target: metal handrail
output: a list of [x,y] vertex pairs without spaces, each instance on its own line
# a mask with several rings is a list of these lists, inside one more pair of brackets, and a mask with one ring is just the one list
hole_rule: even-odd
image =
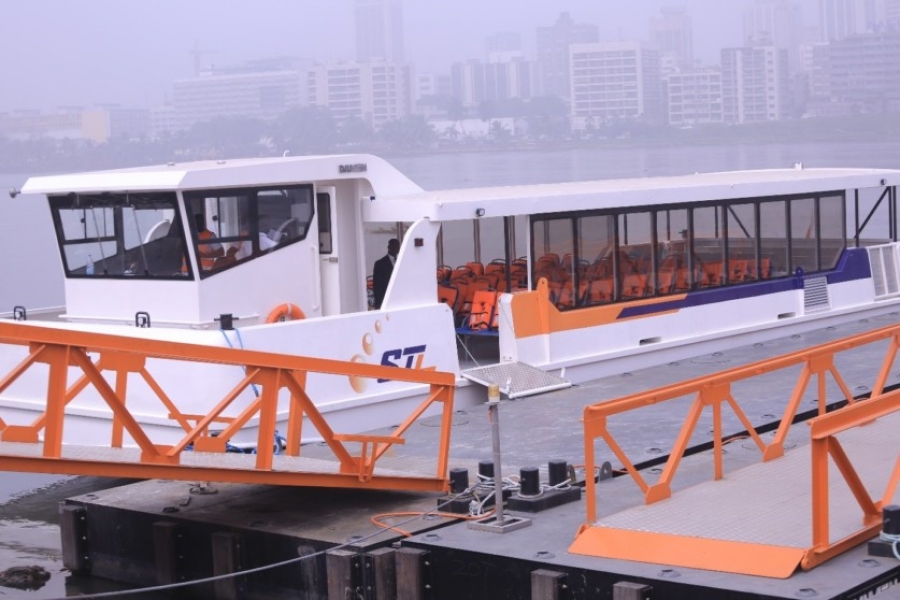
[[[809,420],[811,447],[811,541],[798,557],[800,566],[808,570],[876,535],[882,524],[882,509],[893,498],[900,483],[900,456],[898,456],[881,498],[872,498],[836,436],[852,428],[861,427],[900,410],[900,389],[885,392],[884,388],[900,346],[900,326],[894,325],[793,353],[586,407],[584,418],[585,465],[588,473],[593,473],[596,464],[595,441],[599,436],[606,442],[644,493],[645,503],[650,504],[671,496],[671,484],[704,407],[711,406],[713,411],[714,479],[722,479],[723,445],[721,414],[722,404],[727,403],[738,417],[761,452],[764,462],[784,455],[784,442],[813,374],[818,378],[818,416]],[[607,429],[608,417],[691,395],[695,397],[658,481],[651,486],[647,483]],[[773,440],[766,446],[732,395],[732,384],[779,370],[798,366],[802,367]],[[835,366],[835,357],[838,353],[885,340],[889,341],[869,398],[863,402],[855,401]],[[861,509],[860,527],[842,539],[832,542],[829,536],[830,511],[829,496],[829,458],[833,461]],[[825,375],[831,372],[849,405],[833,412],[827,413]],[[597,486],[590,484],[586,486],[587,521],[580,531],[587,532],[597,520]]]
[[[46,409],[31,425],[12,425],[0,419],[0,441],[40,444],[42,459],[63,462],[62,434],[67,405],[88,386],[93,386],[114,414],[110,448],[121,448],[125,430],[141,450],[140,466],[111,464],[100,474],[135,477],[139,471],[149,476],[257,483],[264,482],[345,487],[363,486],[383,488],[445,491],[453,406],[455,374],[422,369],[406,369],[361,363],[141,338],[140,345],[131,337],[12,323],[0,323],[0,344],[29,346],[29,355],[0,380],[0,394],[36,363],[49,365]],[[308,372],[399,381],[430,386],[421,403],[390,436],[350,435],[334,432],[305,390]],[[147,358],[241,366],[247,375],[204,415],[185,415],[147,370]],[[443,403],[441,430],[435,477],[375,476],[375,464],[393,444],[403,444],[403,433],[434,403]],[[273,471],[273,458],[278,392],[285,387],[290,393],[286,455],[300,455],[301,428],[304,417],[312,424],[340,463],[339,475],[316,473],[298,474]],[[139,375],[169,411],[169,416],[186,434],[174,445],[155,444],[127,407],[127,384],[130,373]],[[225,452],[228,440],[254,417],[259,418],[255,472],[234,469],[189,467],[190,474],[179,474],[182,453],[192,448],[195,452]],[[261,389],[256,399],[234,417],[222,416],[243,391],[252,385]],[[36,470],[32,460],[5,458],[5,467]],[[70,464],[75,474],[95,474],[98,467]],[[69,386],[68,377],[70,368],[77,367],[84,374]],[[210,423],[226,423],[225,429],[214,437],[209,432]],[[362,452],[355,456],[343,442],[362,444]],[[116,373],[114,388],[103,375],[103,371]],[[88,354],[99,354],[95,363]],[[259,471],[270,475],[261,479]]]

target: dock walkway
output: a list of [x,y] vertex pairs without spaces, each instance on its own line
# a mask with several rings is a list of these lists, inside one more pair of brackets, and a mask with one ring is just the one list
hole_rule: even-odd
[[[679,599],[858,598],[887,588],[900,580],[900,561],[869,557],[863,544],[812,570],[796,572],[784,579],[711,571],[684,566],[580,555],[569,552],[578,529],[585,524],[584,500],[528,515],[533,525],[504,535],[474,530],[460,522],[430,516],[402,526],[411,536],[388,530],[378,531],[368,520],[374,514],[432,510],[439,500],[431,493],[276,487],[217,484],[217,494],[191,495],[188,483],[149,481],[67,500],[67,506],[85,511],[96,557],[90,572],[101,577],[126,578],[133,585],[154,585],[153,549],[115,546],[122,533],[114,530],[117,523],[144,539],[159,522],[177,527],[207,561],[197,558],[178,566],[179,577],[189,579],[210,575],[210,532],[227,531],[240,538],[246,549],[241,568],[252,568],[290,558],[288,549],[303,553],[349,544],[346,549],[366,555],[399,542],[401,550],[427,557],[426,579],[431,599],[529,598],[536,571],[554,574],[571,598],[612,597],[612,586],[625,581],[653,588],[653,598]],[[740,522],[744,536],[752,529],[771,542],[787,544],[809,533],[809,507],[796,495],[807,483],[792,468],[791,456],[808,456],[809,430],[803,425],[792,427],[785,444],[786,458],[760,465],[760,450],[749,440],[738,439],[726,444],[725,481],[710,483],[714,457],[707,451],[685,457],[673,488],[670,510],[682,516],[650,515],[640,488],[627,476],[597,482],[599,524],[654,529],[675,533],[695,534],[703,524],[720,537],[730,535],[723,523]],[[584,463],[582,415],[586,406],[897,323],[897,314],[848,324],[606,378],[549,394],[500,403],[503,475],[515,475],[521,467],[537,466],[545,476],[547,461],[561,459],[578,466]],[[651,478],[682,423],[687,405],[678,401],[626,415],[617,434],[627,454],[648,465],[643,471]],[[289,568],[241,578],[247,597],[326,597],[325,562],[317,559],[313,571]],[[454,413],[449,466],[469,468],[472,479],[479,462],[491,459],[491,430],[486,408]],[[426,417],[405,433],[405,445],[384,455],[379,465],[396,472],[427,472],[438,443],[439,417]],[[771,375],[744,393],[754,395],[750,405],[742,404],[755,428],[777,424],[796,379],[796,371]],[[878,345],[842,357],[838,366],[852,394],[863,395],[870,390],[885,347]],[[887,419],[879,428],[860,428],[860,453],[896,442],[897,423]],[[748,513],[747,507],[775,495],[798,512],[784,511],[778,520]],[[710,443],[712,422],[702,420],[690,445]],[[303,457],[326,460],[329,449],[315,444],[302,446]],[[738,420],[724,420],[725,436],[743,428]],[[754,492],[736,491],[739,480],[754,479]],[[814,394],[803,400],[801,412],[816,410]],[[720,517],[711,518],[705,501],[724,509]],[[843,398],[836,385],[828,383],[829,400]],[[886,384],[900,384],[900,367],[895,367]],[[370,432],[375,436],[388,434],[391,428]]]

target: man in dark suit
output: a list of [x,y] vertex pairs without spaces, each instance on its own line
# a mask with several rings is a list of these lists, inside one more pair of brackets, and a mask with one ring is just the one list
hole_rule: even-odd
[[375,262],[373,272],[373,286],[374,308],[380,309],[392,274],[396,258],[400,248],[400,242],[396,239],[392,239],[388,241],[387,254]]

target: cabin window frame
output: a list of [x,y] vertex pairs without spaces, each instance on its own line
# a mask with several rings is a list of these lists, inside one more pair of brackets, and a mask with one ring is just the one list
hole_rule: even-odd
[[[897,197],[896,186],[889,186],[885,185],[884,190],[860,224],[860,189],[854,189],[854,233],[852,237],[855,247],[866,247],[879,244],[898,241],[897,206]],[[880,206],[887,199],[888,223],[888,240],[874,240],[867,244],[863,244],[862,234],[871,220],[877,213]],[[845,221],[846,219],[846,203],[845,205]],[[846,236],[846,224],[845,226],[845,238]]]
[[[206,202],[213,199],[219,201],[224,198],[247,198],[248,224],[248,234],[231,235],[215,237],[201,244],[194,223],[190,222],[187,229],[199,266],[201,259],[199,249],[200,245],[215,243],[225,246],[248,243],[252,244],[250,254],[244,258],[224,261],[207,270],[200,268],[198,274],[201,280],[218,274],[281,250],[299,242],[306,240],[312,229],[318,234],[318,225],[313,225],[317,218],[317,203],[315,185],[305,183],[297,184],[183,190],[182,197],[189,222],[197,212],[197,203],[202,209],[202,214],[206,215]],[[291,190],[306,190],[310,211],[305,223],[290,216],[284,223],[294,219],[298,221],[298,235],[279,241],[271,240],[275,245],[267,249],[262,249],[260,235],[268,235],[260,227],[260,195],[269,192],[284,192]]]
[[[698,276],[695,211],[713,208],[715,237],[710,238],[721,242],[710,247],[719,246],[722,254],[722,280],[714,289],[759,283],[765,281],[793,277],[797,274],[790,269],[793,249],[791,223],[794,202],[812,200],[815,241],[815,270],[806,273],[819,273],[833,270],[848,247],[846,215],[848,197],[847,190],[830,190],[811,193],[737,198],[733,199],[648,205],[626,209],[602,209],[532,214],[529,220],[530,273],[535,273],[538,258],[544,254],[536,249],[536,242],[553,245],[553,240],[547,239],[549,222],[570,219],[572,240],[572,262],[576,265],[596,258],[581,256],[583,232],[580,225],[581,219],[597,216],[611,218],[613,231],[612,276],[613,289],[611,302],[632,302],[634,298],[623,298],[621,265],[619,259],[623,239],[629,235],[627,223],[629,215],[650,214],[650,253],[649,270],[645,273],[648,289],[644,298],[659,298],[684,293],[679,291],[658,292],[660,261],[656,254],[659,242],[658,221],[660,212],[666,212],[666,226],[670,227],[671,211],[686,210],[687,228],[684,243],[684,250],[687,266],[685,275],[691,292],[702,289],[703,277]],[[763,205],[783,202],[785,267],[778,275],[772,274],[771,265],[764,271],[764,258],[762,212]],[[842,242],[832,264],[825,264],[822,248],[822,201],[826,197],[840,203]],[[729,239],[732,228],[743,230],[745,236],[752,234],[753,263],[741,277],[735,277],[730,273],[736,261],[750,258],[733,256]],[[752,233],[735,211],[735,206],[749,206],[752,211]],[[587,308],[599,305],[576,299],[571,306],[557,306],[561,310]],[[579,270],[575,269],[572,275],[573,289],[579,290],[582,283]],[[530,289],[536,289],[537,277],[530,284]],[[545,235],[533,235],[539,231]]]
[[[177,192],[131,192],[48,195],[48,202],[65,278],[70,279],[189,281],[193,277],[188,256]],[[171,218],[165,235],[145,242],[140,238],[145,238],[159,222],[144,232],[139,230],[138,243],[128,248],[123,210],[142,203],[162,205],[156,209],[171,211]],[[78,238],[67,238],[61,211],[76,210],[86,211],[95,207],[111,208],[112,212],[112,235]],[[115,253],[110,255],[87,253],[93,260],[95,272],[87,275],[87,264],[74,267],[66,248],[99,243],[115,243]],[[176,249],[165,253],[171,268],[166,268],[157,273],[148,272],[146,246],[161,240],[175,242]],[[122,268],[112,273],[105,261],[121,256]],[[125,261],[144,263],[144,272],[125,267]],[[182,271],[182,265],[187,265],[187,269]]]

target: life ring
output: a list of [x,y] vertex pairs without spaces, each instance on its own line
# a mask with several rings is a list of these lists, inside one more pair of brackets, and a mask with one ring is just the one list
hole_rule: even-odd
[[266,320],[269,324],[294,320],[304,319],[305,315],[298,305],[291,303],[285,303],[280,305],[270,312]]

